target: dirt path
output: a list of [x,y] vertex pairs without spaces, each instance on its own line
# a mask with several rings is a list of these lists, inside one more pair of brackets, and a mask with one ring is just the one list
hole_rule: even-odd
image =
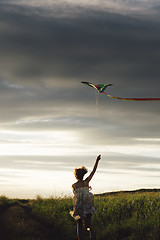
[[54,240],[58,240],[63,239],[62,236],[58,236],[56,232],[53,228],[52,226],[47,226],[37,221],[36,220],[32,215],[29,209],[25,206],[15,205],[16,206],[11,206],[5,209],[0,215],[0,239],[3,240]]

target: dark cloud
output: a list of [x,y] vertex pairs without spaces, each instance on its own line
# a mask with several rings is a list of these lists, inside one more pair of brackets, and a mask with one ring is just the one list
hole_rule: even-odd
[[44,17],[33,13],[37,10],[27,7],[17,6],[7,7],[2,5],[1,12],[2,29],[1,32],[1,61],[4,71],[0,74],[8,75],[12,74],[12,78],[16,81],[18,79],[22,82],[32,82],[36,81],[40,82],[47,78],[55,84],[57,78],[64,84],[71,80],[75,82],[82,78],[86,79],[91,78],[95,81],[100,78],[104,80],[106,76],[117,83],[134,82],[135,86],[139,82],[145,84],[146,89],[150,89],[148,86],[152,78],[152,84],[158,84],[159,72],[159,40],[160,36],[159,31],[159,24],[141,19],[135,19],[135,18],[118,14],[104,13],[93,11],[87,11],[85,16],[74,19],[70,18]]

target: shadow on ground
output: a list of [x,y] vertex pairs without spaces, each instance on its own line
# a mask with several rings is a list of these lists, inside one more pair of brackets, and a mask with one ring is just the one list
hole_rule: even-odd
[[14,204],[16,205],[6,207],[0,210],[0,239],[3,240],[50,240],[52,239],[57,240],[64,239],[64,237],[58,233],[57,232],[52,225],[47,225],[37,220],[32,214],[29,207],[27,205],[23,204]]

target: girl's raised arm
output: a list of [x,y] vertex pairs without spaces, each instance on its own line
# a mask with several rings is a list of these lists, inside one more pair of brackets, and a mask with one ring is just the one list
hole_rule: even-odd
[[88,182],[92,179],[92,178],[94,174],[95,173],[100,159],[101,159],[101,155],[99,155],[96,160],[95,164],[92,171],[89,176],[84,180]]

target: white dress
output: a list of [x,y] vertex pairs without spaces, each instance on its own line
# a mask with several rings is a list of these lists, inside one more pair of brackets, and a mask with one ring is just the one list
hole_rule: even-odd
[[73,211],[70,211],[71,216],[76,220],[86,217],[87,214],[91,214],[95,213],[94,202],[94,195],[90,192],[89,191],[89,187],[82,187],[74,190],[73,205]]

